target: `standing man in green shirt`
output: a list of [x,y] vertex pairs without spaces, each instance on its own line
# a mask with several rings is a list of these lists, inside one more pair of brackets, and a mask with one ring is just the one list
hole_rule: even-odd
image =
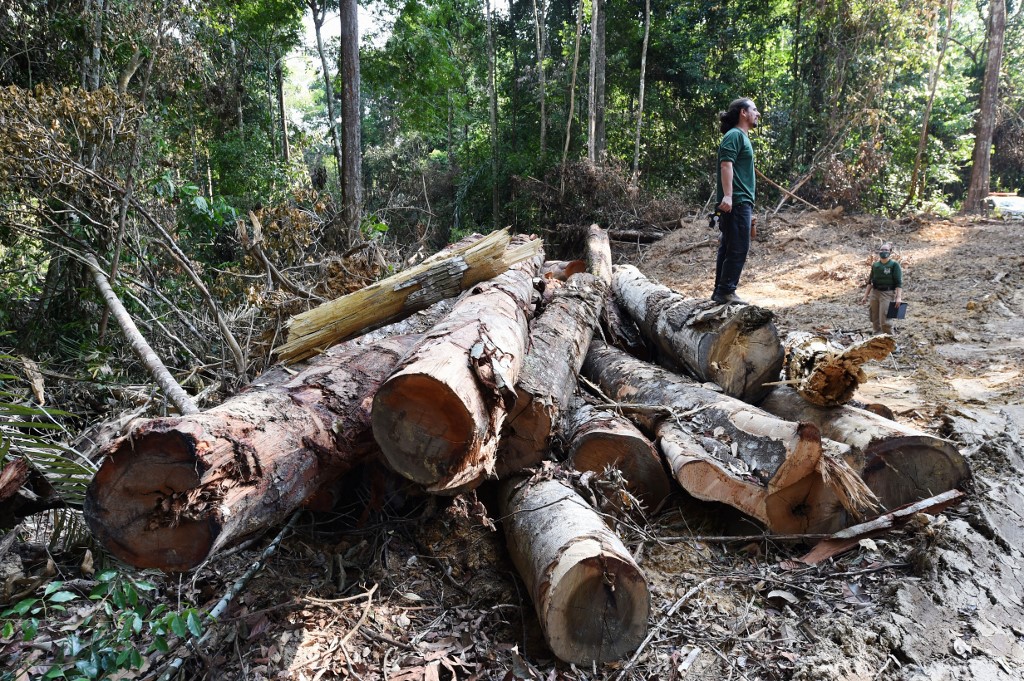
[[874,334],[886,333],[892,334],[892,324],[887,315],[889,304],[893,301],[898,307],[902,301],[902,270],[899,262],[890,258],[892,249],[892,243],[885,243],[880,246],[878,253],[879,259],[872,264],[866,288],[863,295],[862,303],[869,303],[869,314]]
[[717,256],[715,286],[711,299],[719,303],[745,303],[735,294],[749,249],[752,219],[756,190],[753,148],[748,133],[757,126],[760,114],[750,98],[739,98],[732,102],[727,111],[720,113],[720,131],[724,134],[718,150],[717,197],[721,217],[719,227],[722,233]]

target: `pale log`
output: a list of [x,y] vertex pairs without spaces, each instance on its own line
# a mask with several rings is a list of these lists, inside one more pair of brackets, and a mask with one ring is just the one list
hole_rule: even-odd
[[783,374],[786,383],[793,386],[806,401],[818,406],[828,407],[844,404],[852,399],[857,388],[867,377],[861,366],[868,361],[884,359],[890,355],[896,346],[895,339],[889,335],[878,335],[846,347],[840,345],[821,336],[803,332],[794,332],[787,335],[784,343],[786,352]]
[[554,654],[563,661],[585,666],[619,659],[638,647],[646,634],[650,605],[650,595],[646,578],[618,537],[611,531],[601,518],[574,490],[556,480],[529,480],[514,478],[501,485],[502,514],[509,552],[533,602],[546,641]]
[[567,460],[575,470],[601,473],[610,467],[620,471],[625,479],[628,491],[640,500],[648,511],[657,508],[670,492],[670,481],[662,464],[660,455],[651,441],[628,419],[611,411],[580,402],[565,416],[564,435],[567,445]]
[[374,348],[352,345],[333,349],[294,377],[248,390],[210,410],[187,416],[147,420],[105,448],[103,462],[87,491],[84,515],[95,536],[118,558],[139,568],[157,568],[170,572],[190,570],[234,540],[283,520],[319,490],[376,451],[369,429],[369,403],[376,389],[417,340],[419,336],[394,336],[379,341]]
[[572,276],[556,293],[552,302],[531,324],[529,347],[516,388],[516,400],[507,419],[497,466],[499,477],[536,465],[543,458],[558,423],[560,413],[567,408],[576,385],[577,376],[593,335],[606,289],[603,282],[590,274],[580,273]]
[[753,305],[731,305],[721,306],[711,302],[684,298],[670,289],[646,277],[636,267],[625,265],[614,267],[613,289],[617,299],[637,324],[645,338],[658,349],[661,360],[674,368],[679,367],[698,380],[716,382],[727,394],[749,402],[757,402],[770,388],[763,384],[777,380],[783,361],[784,351],[770,311]]
[[962,486],[971,478],[969,466],[956,447],[948,441],[862,409],[847,405],[829,408],[819,407],[808,403],[792,387],[777,387],[759,406],[781,418],[812,423],[819,427],[823,437],[850,445],[847,461],[875,494],[885,509],[891,509]]
[[597,224],[593,224],[589,227],[586,245],[586,251],[587,271],[604,281],[610,288],[612,275],[612,260],[608,233]]
[[511,248],[507,230],[500,230],[480,239],[462,245],[444,253],[444,257],[432,257],[419,265],[295,316],[290,320],[288,341],[275,350],[278,357],[284,362],[294,362],[311,356],[334,344],[426,308],[438,301],[453,296],[475,284],[495,277],[515,263],[536,257],[542,246],[539,240],[525,241]]
[[486,478],[495,476],[496,450],[509,405],[513,402],[526,351],[533,279],[544,257],[539,254],[475,288],[456,303],[449,315],[432,329],[380,388],[373,401],[372,420],[373,434],[390,466],[403,476],[426,487],[429,492],[452,494],[477,486]]
[[[601,342],[593,340],[582,371],[614,400],[633,405],[655,405],[669,409],[671,416],[666,418],[662,409],[639,412],[638,421],[659,438],[658,443],[676,480],[694,497],[729,504],[764,523],[770,531],[784,533],[820,531],[832,527],[837,503],[861,499],[864,492],[847,476],[829,475],[827,485],[821,471],[832,473],[846,447],[837,443],[823,442],[816,425],[786,421],[728,395],[710,390],[661,368],[636,359]],[[852,484],[854,489],[833,487]]]

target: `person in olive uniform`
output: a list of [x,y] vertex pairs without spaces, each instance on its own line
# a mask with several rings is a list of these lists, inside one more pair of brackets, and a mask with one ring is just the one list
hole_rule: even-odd
[[878,253],[879,260],[872,264],[867,285],[861,303],[868,302],[873,332],[877,334],[881,333],[892,334],[891,320],[886,316],[890,302],[895,302],[897,306],[901,303],[903,281],[902,276],[902,270],[900,264],[890,258],[892,245],[887,243],[880,246]]
[[721,236],[716,263],[715,287],[711,299],[718,303],[744,303],[735,293],[749,249],[756,185],[753,148],[748,133],[757,126],[760,115],[753,101],[748,98],[739,98],[732,102],[727,111],[720,113],[720,130],[723,134],[718,151],[717,194]]

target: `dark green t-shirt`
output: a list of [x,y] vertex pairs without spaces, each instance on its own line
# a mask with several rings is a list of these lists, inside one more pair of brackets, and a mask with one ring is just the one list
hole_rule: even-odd
[[900,264],[894,260],[890,259],[886,264],[881,261],[873,262],[870,277],[870,282],[873,287],[886,289],[902,288],[902,272]]
[[738,205],[742,203],[754,204],[756,192],[756,180],[754,166],[754,153],[752,145],[746,133],[740,127],[734,127],[725,133],[718,150],[717,195],[717,203],[722,202],[723,194],[721,171],[721,162],[726,161],[733,162],[733,205]]

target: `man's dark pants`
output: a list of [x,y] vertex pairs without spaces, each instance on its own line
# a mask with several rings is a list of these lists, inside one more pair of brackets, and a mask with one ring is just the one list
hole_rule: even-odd
[[721,239],[716,262],[715,292],[722,294],[734,293],[738,285],[749,249],[752,214],[752,203],[743,203],[733,206],[731,213],[722,213],[720,221]]

